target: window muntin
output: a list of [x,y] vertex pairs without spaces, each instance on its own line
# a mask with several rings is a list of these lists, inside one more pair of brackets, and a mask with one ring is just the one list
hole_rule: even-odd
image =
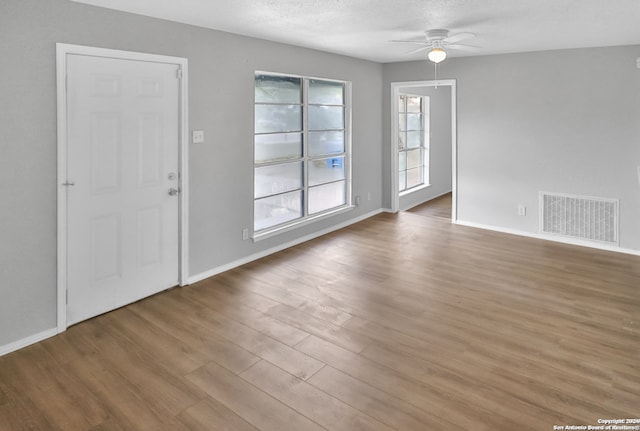
[[258,233],[280,228],[300,221],[308,217],[320,215],[347,206],[349,195],[348,186],[350,182],[347,119],[347,82],[256,73],[255,82],[254,231]]
[[429,97],[403,94],[398,98],[399,118],[398,152],[399,180],[399,192],[404,192],[414,188],[428,184],[429,124]]

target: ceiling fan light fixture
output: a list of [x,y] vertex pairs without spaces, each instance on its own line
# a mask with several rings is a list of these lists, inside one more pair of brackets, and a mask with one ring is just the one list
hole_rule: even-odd
[[447,56],[447,53],[442,48],[436,47],[429,51],[429,52],[427,56],[429,60],[437,64],[445,60]]

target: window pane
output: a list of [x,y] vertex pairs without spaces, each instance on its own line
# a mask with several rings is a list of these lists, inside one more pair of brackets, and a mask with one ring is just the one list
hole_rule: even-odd
[[422,130],[422,115],[420,114],[407,114],[407,129],[405,130]]
[[291,221],[303,217],[302,190],[288,193],[256,200],[254,206],[254,230],[257,231]]
[[315,130],[344,129],[344,107],[322,106],[309,106],[308,110],[309,120],[309,130]]
[[419,185],[423,183],[422,176],[422,167],[419,167],[414,169],[410,169],[406,171],[407,177],[407,188],[411,188]]
[[399,150],[403,150],[406,149],[406,132],[401,132],[399,133],[398,144]]
[[399,96],[399,100],[398,111],[400,113],[404,113],[405,111],[405,96]]
[[311,160],[308,162],[309,178],[309,185],[313,186],[335,181],[345,179],[344,157],[335,157],[331,158]]
[[407,147],[410,148],[418,148],[421,146],[423,133],[422,131],[411,131],[407,132]]
[[407,97],[407,112],[415,112],[417,113],[422,112],[422,98],[420,97]]
[[401,171],[406,170],[407,166],[407,154],[405,151],[401,151],[399,154],[399,170]]
[[255,162],[264,162],[302,158],[302,133],[288,133],[286,134],[255,135]]
[[309,80],[309,99],[308,103],[313,104],[344,105],[344,84],[335,82],[317,80]]
[[313,187],[309,189],[309,213],[312,214],[333,208],[341,206],[346,204],[346,181],[337,182]]
[[400,131],[404,131],[407,130],[407,114],[400,114],[399,117],[399,129]]
[[406,189],[406,172],[407,171],[403,170],[399,172],[399,191],[402,191]]
[[406,152],[407,156],[407,168],[410,169],[420,166],[423,164],[422,159],[422,153],[421,149],[416,149],[418,150],[411,150]]
[[344,131],[327,131],[323,132],[309,132],[309,153],[311,156],[315,156],[327,154],[341,153],[345,151],[344,135]]
[[254,181],[254,192],[255,198],[258,198],[298,189],[302,188],[302,162],[296,162],[255,168]]
[[299,105],[255,105],[255,133],[293,132],[302,130],[302,107]]
[[264,75],[256,75],[255,80],[255,103],[289,103],[298,104],[302,102],[301,78]]

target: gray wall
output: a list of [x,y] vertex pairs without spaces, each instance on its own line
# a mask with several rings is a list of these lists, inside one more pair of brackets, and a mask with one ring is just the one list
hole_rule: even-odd
[[[439,79],[457,79],[458,161],[458,220],[533,234],[538,232],[538,191],[544,191],[620,199],[620,246],[640,251],[640,186],[638,176],[640,161],[640,70],[636,68],[636,58],[640,56],[640,46],[567,50],[491,56],[470,57],[447,60],[439,70]],[[423,62],[384,64],[384,97],[389,97],[389,82],[433,79],[433,70]],[[391,200],[389,181],[384,181],[383,206],[389,207]],[[389,154],[383,151],[383,178],[389,178]],[[517,204],[527,205],[527,216],[517,216]],[[388,136],[388,121],[384,120],[384,136]]]
[[[0,8],[0,114],[2,203],[0,213],[0,347],[55,327],[56,319],[56,122],[55,43],[59,42],[185,57],[189,60],[189,104],[190,128],[205,130],[206,144],[190,145],[190,272],[193,276],[379,209],[381,200],[381,107],[382,65],[350,58],[303,49],[61,0],[2,0]],[[242,240],[242,228],[252,227],[253,153],[253,77],[255,69],[353,81],[353,193],[363,197],[360,207],[348,213],[257,243]]]
[[451,191],[452,183],[452,169],[451,86],[440,86],[436,88],[432,86],[425,87],[401,87],[400,91],[410,94],[428,96],[430,101],[430,143],[429,168],[430,186],[402,196],[399,201],[399,210],[408,209]]

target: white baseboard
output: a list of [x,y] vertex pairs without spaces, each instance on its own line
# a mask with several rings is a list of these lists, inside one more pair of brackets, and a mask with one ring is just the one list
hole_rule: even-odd
[[28,346],[56,335],[58,334],[57,328],[53,328],[16,341],[2,346],[0,346],[0,356],[4,355]]
[[294,246],[308,241],[354,224],[374,216],[383,212],[383,209],[378,209],[358,217],[299,238],[294,240],[263,251],[247,256],[224,265],[219,266],[210,270],[193,275],[188,278],[189,285],[205,279],[235,268],[275,253]]
[[609,251],[633,255],[640,256],[640,250],[629,249],[605,244],[594,243],[566,237],[560,237],[549,235],[534,233],[513,229],[481,224],[472,222],[457,220],[455,224],[476,228],[488,230],[515,235],[550,241],[554,242],[591,248],[605,251]]

